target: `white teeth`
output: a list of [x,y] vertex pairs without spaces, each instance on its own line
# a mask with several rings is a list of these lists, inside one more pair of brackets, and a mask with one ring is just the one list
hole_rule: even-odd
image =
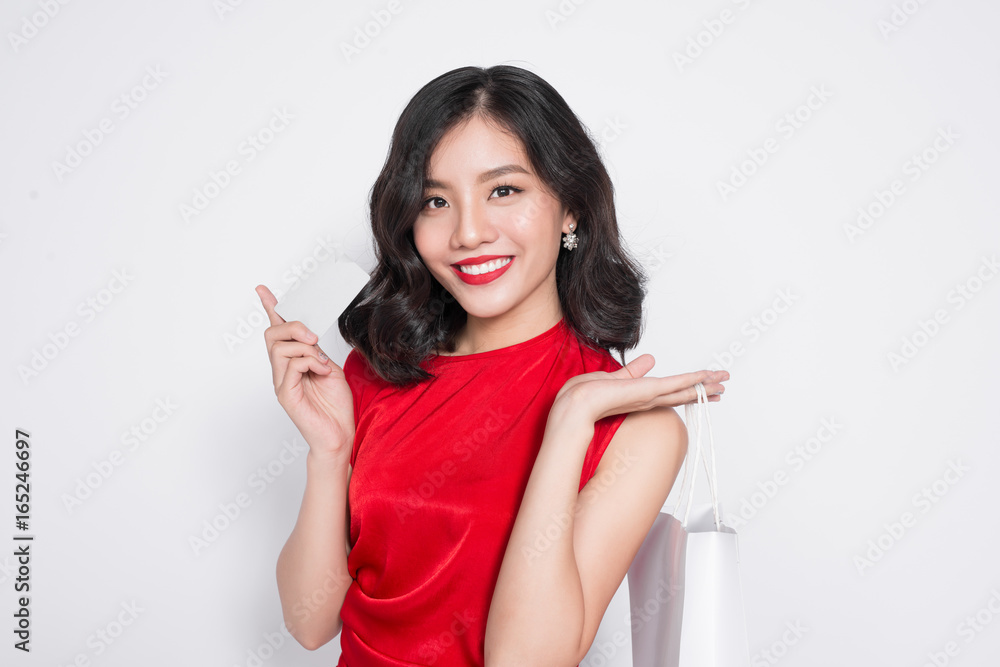
[[512,259],[510,256],[502,259],[489,261],[482,264],[474,265],[458,265],[459,270],[466,274],[477,275],[492,272],[507,265]]

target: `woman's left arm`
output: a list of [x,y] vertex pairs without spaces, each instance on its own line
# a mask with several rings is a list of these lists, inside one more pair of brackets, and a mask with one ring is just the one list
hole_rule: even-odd
[[[613,373],[599,372],[572,377],[556,396],[502,563],[486,626],[485,661],[488,667],[519,665],[570,667],[577,665],[588,651],[607,608],[670,491],[686,453],[687,432],[674,407],[698,400],[694,385],[703,383],[711,400],[719,400],[729,373],[704,371],[663,378],[644,378],[654,363],[651,355],[645,354]],[[578,492],[583,463],[598,419],[626,412],[630,413],[611,440],[592,479]]]

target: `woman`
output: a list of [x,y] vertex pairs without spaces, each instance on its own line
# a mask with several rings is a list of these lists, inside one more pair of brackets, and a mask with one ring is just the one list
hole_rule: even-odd
[[712,401],[719,401],[728,373],[703,371],[664,378],[645,377],[655,362],[648,353],[623,366],[608,351],[633,348],[640,338],[645,276],[620,245],[611,182],[589,135],[558,93],[539,77],[518,67],[456,68],[428,83],[410,101],[395,127],[389,155],[370,196],[377,263],[370,281],[339,319],[340,332],[354,348],[341,368],[326,357],[302,322],[284,322],[274,311],[275,298],[263,285],[257,288],[272,323],[265,333],[277,397],[309,445],[306,489],[297,523],[278,559],[277,576],[285,623],[299,642],[313,650],[342,632],[340,665],[576,665],[588,651],[605,611],[671,488],[686,453],[687,433],[674,407],[697,400],[695,384],[703,383]]

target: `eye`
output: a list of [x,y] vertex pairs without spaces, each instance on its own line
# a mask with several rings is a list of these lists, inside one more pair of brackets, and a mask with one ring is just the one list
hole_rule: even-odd
[[518,193],[524,190],[511,185],[499,185],[494,188],[492,192],[496,193],[501,192],[505,192],[508,194],[502,194],[497,198],[502,198],[510,196],[511,193]]
[[441,208],[444,206],[433,205],[435,206],[427,206],[433,202],[437,203],[439,202],[444,204],[448,203],[444,199],[438,196],[433,196],[423,201],[423,208],[427,208],[434,209]]

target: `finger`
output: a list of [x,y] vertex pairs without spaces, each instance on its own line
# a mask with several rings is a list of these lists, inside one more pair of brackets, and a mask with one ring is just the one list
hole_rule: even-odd
[[670,377],[681,379],[685,382],[689,382],[691,387],[700,382],[703,384],[714,383],[720,383],[730,379],[729,371],[721,370],[701,370],[677,375]]
[[[663,406],[678,407],[691,404],[695,405],[700,402],[696,389],[693,387],[689,389],[669,394],[660,395],[650,400],[648,405],[655,406]],[[707,397],[707,402],[717,402],[721,400],[722,392],[714,393],[706,385]]]
[[255,290],[261,300],[263,306],[268,316],[270,324],[274,326],[284,323],[285,321],[282,317],[275,312],[274,307],[277,303],[277,299],[265,285],[258,285]]
[[285,378],[288,366],[293,359],[307,357],[315,359],[326,367],[328,360],[320,357],[321,351],[318,346],[294,340],[276,340],[271,348],[273,375],[274,382],[276,387]]
[[[639,386],[637,395],[644,393],[654,405],[670,405],[675,406],[698,402],[699,398],[696,385],[700,383],[704,387],[706,395],[708,401],[718,402],[725,391],[725,386],[717,382],[698,382],[685,386],[691,380],[685,376],[699,376],[704,372],[699,372],[664,378],[643,378],[634,383]],[[651,381],[649,385],[642,384],[647,380]]]
[[616,378],[632,379],[642,377],[652,369],[655,364],[655,358],[650,353],[646,353],[634,359],[621,368],[608,374]]
[[712,371],[698,371],[659,378],[647,378],[652,382],[657,383],[657,388],[661,394],[688,393],[696,397],[695,385],[700,383],[706,386],[706,391],[709,384],[713,384]]
[[729,379],[729,373],[724,370],[704,370],[660,378],[647,378],[658,383],[655,389],[659,394],[661,398],[676,405],[681,404],[693,403],[698,401],[697,384],[702,384],[709,400],[722,394],[726,389],[721,383]]
[[309,356],[317,359],[325,363],[326,360],[320,356],[321,352],[320,348],[316,345],[293,340],[280,340],[275,342],[273,349],[274,357],[282,357],[289,360],[299,357],[304,357]]
[[696,384],[701,383],[708,389],[709,385],[720,385],[731,378],[728,371],[722,370],[703,370],[685,374],[676,377],[691,381],[692,388]]
[[721,395],[725,393],[726,387],[719,383],[703,383],[707,397],[710,399],[714,397],[721,397]]
[[[722,384],[716,383],[702,383],[706,393],[707,401],[712,402],[718,402],[722,397],[726,389]],[[697,403],[699,400],[696,387],[692,387],[684,392],[679,392],[685,399],[690,398],[683,403]]]
[[312,346],[318,344],[318,336],[304,325],[301,321],[295,320],[268,327],[265,331],[264,335],[270,349],[274,344],[283,341],[297,341]]
[[298,398],[302,392],[302,377],[311,370],[318,375],[328,375],[333,371],[330,367],[321,363],[315,356],[304,356],[291,359],[286,368],[284,376],[280,385],[277,389],[279,399],[290,397]]
[[713,371],[707,371],[709,374],[709,381],[716,383],[726,381],[730,379],[730,375],[728,371],[724,370],[717,370]]

